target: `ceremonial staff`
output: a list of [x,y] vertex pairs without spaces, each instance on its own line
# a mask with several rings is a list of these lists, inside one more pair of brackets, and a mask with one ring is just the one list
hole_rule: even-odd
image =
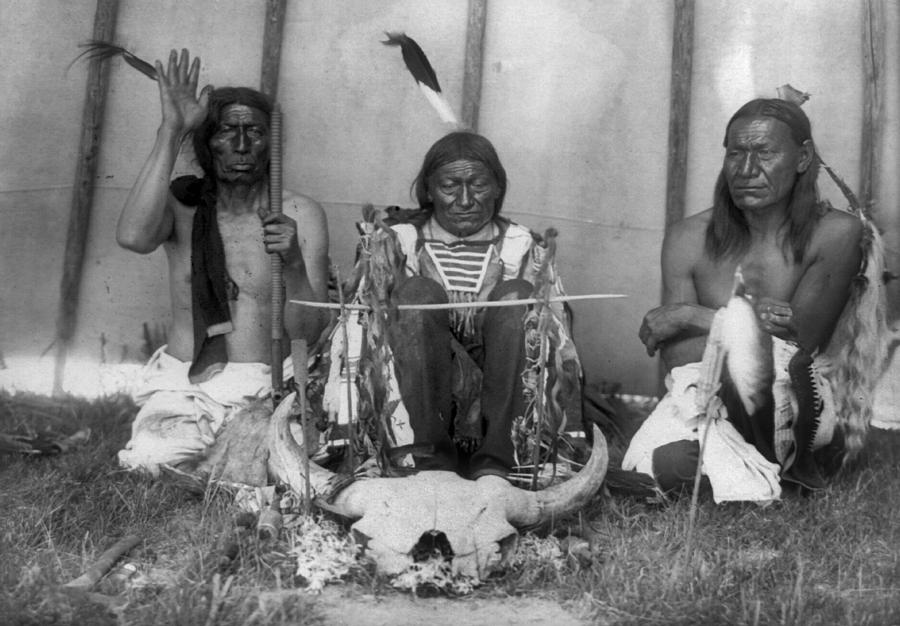
[[[273,404],[276,408],[283,395],[283,370],[282,366],[283,352],[283,324],[285,296],[283,274],[283,260],[279,252],[271,255],[271,332],[272,344],[271,367]],[[270,213],[282,214],[282,114],[279,103],[274,103],[270,121],[269,208]]]

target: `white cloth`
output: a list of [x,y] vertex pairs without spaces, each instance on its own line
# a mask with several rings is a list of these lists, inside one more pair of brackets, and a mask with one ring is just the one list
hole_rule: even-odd
[[[197,384],[191,383],[188,378],[189,362],[182,361],[166,353],[164,345],[150,359],[144,369],[141,383],[134,397],[141,408],[132,425],[131,439],[118,454],[119,464],[129,469],[141,469],[158,476],[160,463],[175,464],[186,461],[202,459],[214,441],[216,435],[232,414],[246,406],[251,400],[263,398],[271,393],[271,366],[261,363],[228,363],[224,370],[205,382]],[[284,361],[283,374],[286,379],[293,375],[291,358]]]
[[[769,461],[751,444],[746,441],[728,420],[725,408],[720,403],[710,427],[703,452],[701,472],[709,478],[715,502],[742,501],[770,502],[780,497],[780,471],[792,464],[794,444],[793,425],[797,415],[797,402],[788,371],[788,364],[797,350],[796,346],[773,337],[773,355],[775,378],[772,389],[774,398],[774,439],[776,456],[781,465]],[[701,363],[692,363],[672,369],[666,379],[667,393],[634,436],[623,459],[622,468],[653,475],[652,456],[656,448],[679,440],[700,441],[703,436],[703,417],[698,411],[695,396],[703,374]],[[822,447],[831,441],[837,422],[831,385],[817,370],[822,361],[821,357],[814,360],[814,385],[822,406],[813,448]]]
[[[780,498],[779,466],[768,461],[751,445],[744,440],[731,423],[726,420],[724,407],[719,407],[717,418],[710,420],[710,430],[706,440],[701,470],[710,480],[715,502],[732,501],[754,501],[765,503]],[[696,387],[702,375],[701,363],[692,363],[672,369],[666,380],[667,393],[634,436],[622,461],[622,468],[653,475],[652,462],[653,451],[660,446],[679,440],[699,440],[703,434],[703,420],[696,407]]]

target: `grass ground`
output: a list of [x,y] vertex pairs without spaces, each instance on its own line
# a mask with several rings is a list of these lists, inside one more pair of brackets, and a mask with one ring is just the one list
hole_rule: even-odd
[[[234,510],[226,494],[194,496],[163,481],[155,481],[118,470],[114,455],[126,442],[135,408],[129,398],[113,397],[92,402],[0,393],[0,432],[49,429],[66,434],[88,426],[93,432],[87,444],[58,455],[42,458],[0,453],[0,624],[224,624],[333,624],[316,595],[283,592],[300,584],[282,546],[242,537],[234,572],[218,569],[225,539],[235,531]],[[698,514],[692,563],[684,563],[683,546],[690,502],[657,505],[607,493],[597,497],[578,517],[554,530],[563,535],[572,527],[590,539],[593,550],[588,559],[527,560],[481,586],[473,595],[479,601],[539,597],[555,601],[588,624],[900,624],[900,432],[874,431],[861,460],[823,492],[809,497],[791,495],[767,508],[746,504],[718,506],[702,501]],[[63,591],[62,585],[78,576],[117,539],[132,533],[143,539],[125,558],[138,566],[140,584],[123,589],[104,578],[92,594]],[[360,566],[341,585],[345,596],[392,597],[401,594]],[[345,623],[354,623],[350,609]]]

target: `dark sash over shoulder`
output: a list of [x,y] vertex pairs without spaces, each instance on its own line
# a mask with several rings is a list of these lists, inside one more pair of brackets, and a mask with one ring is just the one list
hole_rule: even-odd
[[182,176],[171,182],[171,190],[175,198],[187,206],[197,206],[193,219],[191,241],[191,285],[194,346],[192,363],[189,370],[189,378],[192,383],[205,382],[223,370],[228,360],[225,335],[233,329],[228,301],[236,299],[236,285],[227,273],[223,244],[216,219],[215,184],[208,178],[201,179],[194,176]]

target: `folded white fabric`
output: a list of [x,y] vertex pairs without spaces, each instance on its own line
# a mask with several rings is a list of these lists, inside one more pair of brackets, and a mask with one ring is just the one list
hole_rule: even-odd
[[[751,444],[747,443],[730,422],[725,419],[725,409],[719,404],[710,423],[710,431],[706,438],[701,471],[709,478],[715,502],[740,501],[770,502],[780,497],[779,466],[766,460]],[[700,363],[692,363],[672,369],[666,380],[667,393],[634,436],[623,459],[622,468],[653,475],[652,458],[653,451],[660,446],[680,440],[700,441],[703,435],[704,416],[697,410],[696,394],[703,370]]]
[[[129,469],[141,469],[158,476],[160,464],[175,464],[204,458],[216,436],[231,415],[245,407],[253,400],[263,398],[271,393],[271,366],[260,363],[228,363],[224,370],[205,383],[193,384],[188,379],[189,364],[166,353],[164,345],[151,358],[144,369],[142,382],[135,396],[135,401],[142,406],[132,425],[131,439],[118,454],[119,464]],[[292,362],[288,357],[282,365],[285,379],[293,375]]]

